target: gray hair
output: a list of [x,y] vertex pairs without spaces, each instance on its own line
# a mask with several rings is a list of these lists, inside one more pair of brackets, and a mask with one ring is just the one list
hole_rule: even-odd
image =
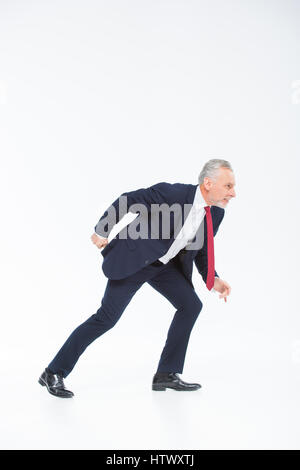
[[219,159],[211,159],[206,163],[201,171],[198,178],[198,183],[201,184],[204,182],[204,177],[208,177],[214,180],[216,179],[218,170],[222,167],[227,168],[233,171],[231,166],[229,162],[225,160]]

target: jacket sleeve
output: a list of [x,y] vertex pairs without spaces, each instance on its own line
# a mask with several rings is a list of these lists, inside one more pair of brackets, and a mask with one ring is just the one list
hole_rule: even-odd
[[107,238],[115,224],[117,224],[128,212],[137,213],[138,209],[130,207],[134,204],[143,204],[149,212],[151,209],[151,204],[161,204],[168,201],[166,200],[166,196],[172,188],[172,184],[164,182],[162,182],[147,188],[141,188],[134,191],[122,193],[110,206],[101,217],[95,227],[95,232],[101,236]]
[[[207,252],[207,238],[206,238],[202,248],[198,251],[198,253],[194,259],[194,261],[198,271],[202,277],[204,282],[206,282],[207,276],[208,267]],[[217,226],[214,229],[214,237],[217,233],[220,225],[223,219],[225,214],[225,210],[223,208],[223,213],[221,216]],[[219,276],[215,269],[215,277],[219,277]]]

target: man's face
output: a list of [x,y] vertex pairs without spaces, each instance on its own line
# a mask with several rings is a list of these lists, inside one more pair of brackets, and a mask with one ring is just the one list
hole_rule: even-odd
[[210,205],[214,205],[223,208],[227,206],[230,199],[237,196],[236,195],[234,187],[235,185],[235,180],[233,172],[227,168],[221,167],[217,172],[215,179],[208,178],[204,178],[204,186],[207,191],[207,196]]

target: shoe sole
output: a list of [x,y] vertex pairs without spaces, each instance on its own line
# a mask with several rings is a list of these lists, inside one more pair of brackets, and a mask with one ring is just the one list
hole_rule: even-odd
[[177,391],[195,391],[200,389],[202,387],[197,388],[193,388],[179,389],[176,388],[171,386],[167,386],[157,385],[153,384],[152,386],[152,390],[155,391],[166,391],[167,388]]
[[64,395],[66,396],[58,395],[56,394],[51,391],[48,387],[47,383],[40,377],[38,381],[38,383],[42,386],[46,386],[49,393],[50,394],[56,397],[61,398],[71,398],[74,396],[72,395],[68,395],[70,396]]

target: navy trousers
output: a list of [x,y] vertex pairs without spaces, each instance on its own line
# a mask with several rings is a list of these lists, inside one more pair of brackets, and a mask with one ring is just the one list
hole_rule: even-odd
[[48,366],[49,371],[55,374],[61,374],[65,379],[74,367],[80,356],[91,343],[115,325],[136,292],[146,282],[168,299],[176,310],[168,332],[167,339],[160,358],[157,370],[159,372],[167,372],[182,373],[186,352],[191,331],[196,320],[202,308],[202,303],[192,286],[184,276],[173,257],[166,265],[158,261],[147,266],[136,273],[124,279],[118,280],[108,280],[104,295],[99,310],[74,330]]

